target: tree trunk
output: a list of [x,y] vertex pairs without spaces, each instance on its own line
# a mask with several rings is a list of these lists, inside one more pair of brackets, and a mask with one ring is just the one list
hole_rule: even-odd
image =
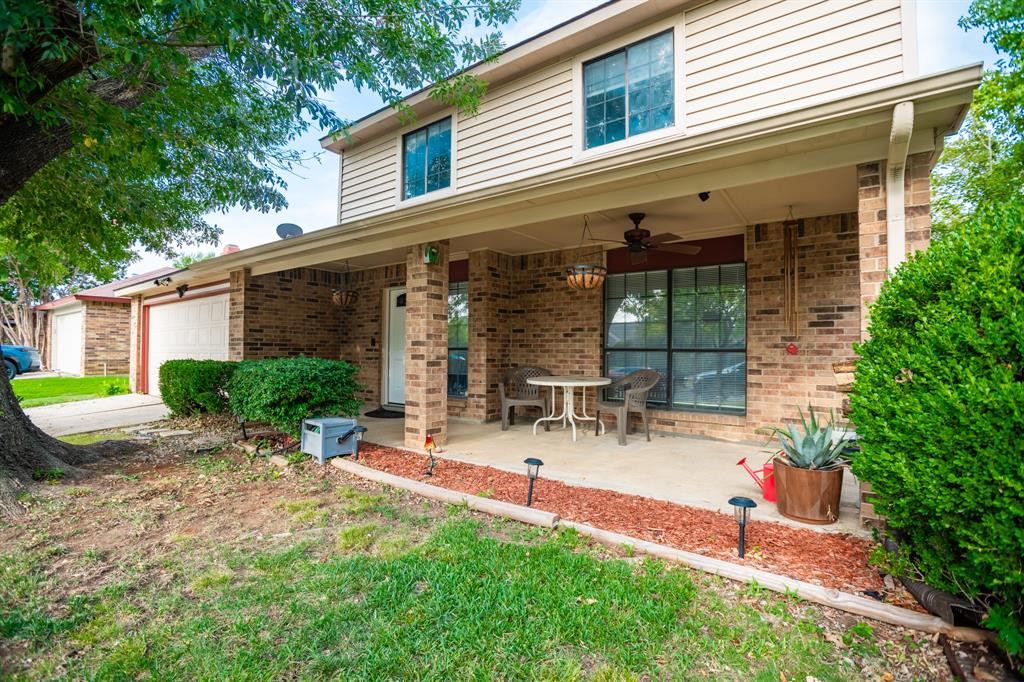
[[40,472],[58,469],[70,477],[85,473],[77,466],[101,459],[101,455],[134,447],[129,443],[110,441],[88,446],[73,446],[49,436],[33,424],[21,408],[14,394],[10,383],[5,374],[0,373],[0,514],[8,516],[16,515],[24,511],[17,497],[33,483],[33,476]]

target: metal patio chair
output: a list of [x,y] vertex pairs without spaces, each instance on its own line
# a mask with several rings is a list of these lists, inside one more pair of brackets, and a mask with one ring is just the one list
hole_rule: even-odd
[[[551,371],[533,365],[507,369],[503,381],[498,385],[501,404],[502,430],[508,430],[510,424],[514,424],[516,406],[534,406],[541,409],[543,416],[548,416],[551,412],[551,392],[543,390],[544,387],[529,384],[526,379],[543,376],[551,376]],[[545,431],[550,431],[550,422],[544,422]]]
[[600,416],[602,412],[615,414],[619,445],[627,445],[626,436],[629,432],[629,413],[637,413],[641,415],[647,441],[651,441],[647,410],[647,401],[649,393],[661,380],[661,375],[654,370],[646,369],[633,372],[605,387],[605,395],[621,390],[623,394],[623,400],[598,400],[595,415],[595,436],[599,433]]

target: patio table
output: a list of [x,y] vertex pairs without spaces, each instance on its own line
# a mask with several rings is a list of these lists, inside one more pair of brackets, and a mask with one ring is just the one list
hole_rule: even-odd
[[[574,443],[577,438],[577,422],[590,421],[597,422],[596,417],[591,417],[586,414],[586,388],[607,386],[611,383],[611,379],[603,377],[571,376],[541,376],[527,379],[528,384],[554,388],[562,387],[564,396],[562,414],[555,415],[555,400],[552,396],[552,413],[535,421],[533,432],[536,436],[538,424],[547,421],[562,421],[564,427],[567,421],[572,428],[572,436]],[[576,388],[583,388],[583,398],[581,408],[582,414],[575,413],[574,397]],[[603,434],[604,428],[603,422],[600,426]],[[595,423],[595,430],[599,427]]]

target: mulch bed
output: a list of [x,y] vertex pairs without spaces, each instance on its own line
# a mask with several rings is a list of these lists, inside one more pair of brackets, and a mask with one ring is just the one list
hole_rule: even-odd
[[[533,507],[559,514],[563,518],[719,559],[741,563],[824,586],[855,593],[870,591],[883,595],[885,602],[920,609],[902,587],[888,588],[878,570],[867,565],[873,542],[847,534],[818,532],[765,521],[752,521],[747,526],[747,554],[741,561],[736,554],[737,526],[732,515],[606,490],[573,486],[549,479],[539,479],[535,486]],[[432,477],[423,476],[429,460],[426,455],[364,442],[359,450],[359,463],[400,476],[471,494],[483,494],[494,499],[525,505],[527,477],[489,467],[439,458]]]

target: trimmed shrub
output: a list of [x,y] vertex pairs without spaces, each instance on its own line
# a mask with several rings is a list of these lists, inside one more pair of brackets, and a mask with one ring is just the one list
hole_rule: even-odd
[[234,414],[245,420],[268,423],[283,432],[298,437],[302,420],[310,417],[333,416],[356,416],[362,405],[362,400],[356,397],[356,392],[364,389],[355,379],[357,367],[344,361],[302,357],[240,362],[229,384],[230,408]]
[[884,285],[870,312],[870,340],[860,345],[851,403],[862,450],[853,460],[853,470],[859,478],[869,481],[877,494],[876,507],[887,518],[889,527],[898,531],[902,559],[907,559],[913,576],[943,590],[979,601],[989,609],[985,624],[996,631],[1009,653],[1024,655],[1024,388],[1024,206],[986,209],[975,222],[946,235],[905,264]]
[[159,387],[162,400],[175,416],[191,415],[205,412],[210,413],[226,412],[229,406],[220,391],[225,389],[238,363],[229,361],[180,359],[164,362],[159,369]]

